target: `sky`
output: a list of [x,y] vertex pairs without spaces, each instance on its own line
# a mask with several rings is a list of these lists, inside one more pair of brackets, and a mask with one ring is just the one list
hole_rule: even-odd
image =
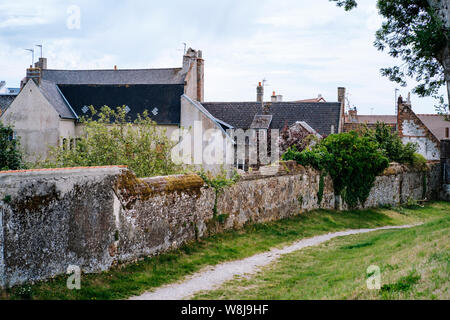
[[[59,1],[55,0],[0,0],[0,80],[5,80],[8,87],[18,87],[32,58],[27,48],[35,48],[35,61],[40,55],[40,49],[36,45],[41,44],[50,69],[112,69],[116,64],[119,69],[181,67],[184,46],[202,50],[205,61],[205,101],[255,101],[257,83],[266,78],[265,99],[269,101],[273,91],[283,96],[284,101],[314,98],[320,94],[329,102],[337,102],[337,87],[346,87],[350,106],[357,107],[359,114],[395,114],[395,88],[405,98],[415,85],[414,80],[408,81],[408,87],[402,87],[381,76],[379,69],[400,63],[372,46],[382,21],[375,6],[376,0],[360,0],[357,10],[347,12],[326,0],[197,0],[183,1],[167,0],[163,1],[143,0],[124,1],[88,0]],[[433,98],[421,98],[412,94],[412,107],[418,113],[435,113]]]

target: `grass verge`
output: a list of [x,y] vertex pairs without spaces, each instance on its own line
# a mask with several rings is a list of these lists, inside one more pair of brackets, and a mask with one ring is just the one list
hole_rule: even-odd
[[[140,294],[157,287],[180,280],[184,277],[198,271],[204,267],[232,260],[242,259],[258,253],[289,244],[300,239],[331,232],[350,229],[367,228],[414,223],[421,221],[428,221],[445,216],[450,210],[450,203],[433,203],[424,208],[412,210],[404,209],[399,212],[395,210],[382,209],[359,211],[339,212],[320,210],[303,214],[287,219],[265,224],[251,225],[239,231],[231,231],[196,242],[190,243],[179,249],[156,257],[148,258],[130,265],[116,267],[107,272],[97,274],[83,275],[81,281],[81,290],[68,290],[66,286],[67,277],[63,276],[57,277],[48,281],[8,289],[0,293],[0,299],[80,299],[84,300],[99,299],[121,299]],[[361,246],[367,248],[371,246]]]
[[[338,238],[316,247],[307,248],[282,257],[276,264],[264,268],[257,274],[249,278],[238,278],[226,283],[220,289],[196,295],[194,299],[236,299],[240,300],[257,299],[281,300],[340,299],[402,299],[435,299],[446,300],[450,299],[450,211],[447,206],[446,216],[430,221],[421,226],[410,229],[383,231]],[[376,266],[380,268],[381,290],[368,290],[367,282],[374,273],[367,273],[369,266]],[[419,209],[411,213],[416,215],[423,211]],[[409,216],[412,211],[404,210]]]

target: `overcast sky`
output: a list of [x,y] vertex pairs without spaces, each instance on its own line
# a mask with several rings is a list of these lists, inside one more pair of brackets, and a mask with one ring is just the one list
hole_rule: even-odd
[[[83,0],[67,2],[52,0],[0,0],[0,80],[6,80],[9,87],[17,87],[31,61],[31,55],[24,48],[36,48],[36,59],[40,54],[36,44],[43,44],[50,69],[112,69],[115,64],[120,68],[150,68],[181,67],[184,42],[191,48],[202,50],[205,61],[205,101],[254,101],[256,97],[256,86],[263,78],[267,79],[266,100],[270,99],[272,91],[283,95],[285,101],[312,98],[321,93],[329,103],[337,100],[337,87],[342,86],[347,88],[351,105],[357,107],[360,114],[394,114],[395,88],[399,86],[380,76],[379,69],[397,63],[385,53],[377,51],[373,46],[375,32],[382,23],[375,6],[376,0],[360,0],[358,9],[348,13],[326,0],[248,0],[132,1]],[[412,95],[413,109],[420,113],[435,113],[434,100],[429,98],[422,99]],[[411,80],[406,88],[400,88],[400,93],[405,97],[415,84]],[[76,19],[79,8],[80,19]]]

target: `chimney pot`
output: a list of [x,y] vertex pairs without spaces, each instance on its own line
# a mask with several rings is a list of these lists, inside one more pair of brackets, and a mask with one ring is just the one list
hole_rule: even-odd
[[263,102],[264,98],[264,87],[263,87],[261,82],[259,82],[259,84],[257,88],[257,102]]

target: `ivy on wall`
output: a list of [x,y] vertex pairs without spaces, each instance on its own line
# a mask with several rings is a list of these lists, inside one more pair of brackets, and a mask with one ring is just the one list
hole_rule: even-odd
[[[283,156],[283,160],[294,160],[298,163],[305,166],[309,165],[320,171],[330,174],[336,195],[341,195],[344,201],[352,208],[356,207],[359,203],[364,204],[367,199],[374,184],[376,177],[384,171],[389,165],[389,161],[380,148],[378,143],[372,139],[359,135],[354,132],[331,135],[313,147],[300,152],[294,147],[289,149]],[[318,198],[321,203],[323,194],[319,185],[319,191]]]

